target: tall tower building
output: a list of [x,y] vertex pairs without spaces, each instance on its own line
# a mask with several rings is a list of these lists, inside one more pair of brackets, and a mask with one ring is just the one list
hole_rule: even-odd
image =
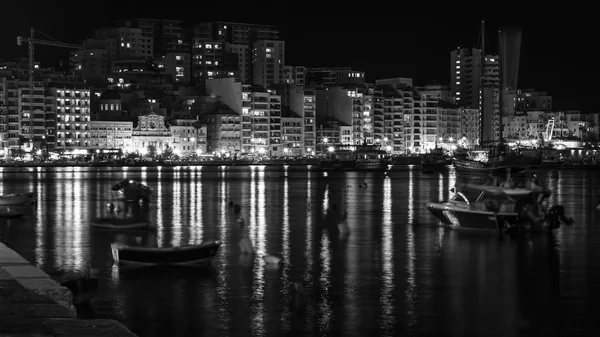
[[[275,26],[269,25],[260,25],[229,22],[206,22],[194,24],[193,33],[194,44],[199,44],[203,42],[218,43],[222,45],[224,53],[233,54],[230,58],[236,66],[236,77],[244,83],[252,84],[257,82],[254,81],[254,44],[259,41],[276,41],[280,39],[280,35],[279,31]],[[229,69],[227,69],[227,74],[229,73]]]
[[255,84],[266,86],[285,83],[285,45],[284,41],[270,40],[262,40],[254,43],[253,54],[254,85]]
[[474,48],[459,48],[451,52],[450,69],[451,69],[450,78],[451,78],[450,85],[452,95],[456,102],[461,106],[473,108],[479,108],[480,102],[479,96],[481,83],[481,50]]

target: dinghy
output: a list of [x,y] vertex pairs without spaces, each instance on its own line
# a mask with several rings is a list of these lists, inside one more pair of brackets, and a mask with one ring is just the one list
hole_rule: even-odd
[[204,242],[198,245],[194,245],[178,247],[150,248],[144,247],[135,247],[117,243],[111,244],[112,255],[115,263],[122,264],[155,265],[175,265],[196,264],[206,262],[210,262],[216,254],[221,244],[219,240]]

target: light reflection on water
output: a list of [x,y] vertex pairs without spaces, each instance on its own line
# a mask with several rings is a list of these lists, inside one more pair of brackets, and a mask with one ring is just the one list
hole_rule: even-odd
[[394,296],[394,246],[392,209],[393,201],[390,176],[384,179],[383,194],[383,204],[382,239],[382,276],[382,288],[380,297],[382,316],[382,333],[387,336],[393,336],[395,327],[395,316],[394,309],[395,305]]
[[[593,285],[600,283],[600,235],[594,187],[600,180],[597,172],[562,171],[559,180],[546,180],[549,187],[555,187],[552,203],[564,202],[568,215],[576,217],[576,226],[558,230],[553,248],[542,241],[499,240],[493,235],[443,230],[423,206],[431,198],[447,197],[455,179],[454,174],[423,175],[418,171],[394,172],[388,177],[375,174],[313,173],[290,167],[282,173],[263,166],[243,168],[152,168],[123,171],[70,169],[47,171],[36,169],[18,173],[1,170],[0,191],[5,194],[31,189],[38,193],[35,214],[19,220],[8,220],[7,244],[51,273],[57,270],[81,271],[90,261],[103,277],[99,293],[92,303],[98,318],[119,318],[140,336],[237,335],[344,335],[407,335],[462,335],[501,332],[506,335],[535,335],[536,329],[547,331],[545,324],[566,334],[596,335],[595,319],[600,302],[600,290]],[[195,243],[214,238],[224,241],[209,275],[196,269],[126,270],[112,265],[109,243],[120,240],[131,242],[138,236],[161,245]],[[148,215],[157,228],[158,239],[150,233],[118,233],[90,229],[88,219],[105,213],[109,185],[126,177],[143,180],[156,191]],[[349,237],[342,239],[327,230],[322,211],[334,204],[348,211]],[[239,231],[235,219],[244,215],[257,256],[246,265],[237,248]],[[308,294],[306,308],[294,313],[284,306],[292,280],[302,280]],[[261,255],[281,252],[286,263],[279,270],[266,267]],[[231,200],[243,207],[239,216],[226,204]],[[561,319],[543,319],[550,309],[561,313]],[[363,180],[368,182],[369,188],[356,188]],[[121,205],[122,211],[141,212]]]
[[162,167],[157,167],[156,195],[154,199],[156,202],[156,210],[157,214],[156,219],[156,243],[157,247],[164,247],[164,237],[166,228],[164,227],[163,218],[164,220],[163,207],[164,209],[163,202],[163,198],[158,196],[162,196],[163,192],[162,187],[163,187],[162,176]]

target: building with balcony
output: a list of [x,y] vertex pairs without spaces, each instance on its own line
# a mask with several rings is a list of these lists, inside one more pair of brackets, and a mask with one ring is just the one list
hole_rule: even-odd
[[283,152],[284,156],[300,156],[304,155],[303,118],[287,108],[282,112],[281,123],[281,134],[282,132],[281,144],[283,148]]
[[[374,88],[365,85],[360,86],[338,87],[329,87],[316,90],[317,110],[317,124],[321,125],[331,121],[338,121],[346,125],[350,125],[353,131],[352,138],[356,146],[365,144],[370,145],[374,145],[374,133],[373,104]],[[317,138],[317,145],[320,140]]]
[[203,114],[198,116],[198,123],[202,125],[206,125],[206,153],[211,154],[230,156],[238,155],[240,152],[244,152],[241,141],[242,128],[241,123],[241,116],[235,112],[229,111],[218,111],[214,113]]
[[205,154],[207,149],[206,145],[207,129],[206,125],[199,125],[196,119],[172,119],[169,128],[172,137],[172,141],[169,145],[173,150],[176,155],[183,156],[189,156],[197,154]]
[[242,95],[242,135],[241,139],[242,145],[242,152],[265,154],[275,156],[281,156],[284,154],[282,145],[281,124],[281,115],[282,103],[281,96],[274,91],[268,90],[261,86],[254,86],[244,85]]
[[89,148],[99,150],[121,150],[126,153],[134,152],[133,141],[133,122],[125,120],[118,121],[100,120],[93,120],[88,123],[89,127]]
[[286,84],[293,84],[297,86],[305,86],[306,68],[302,66],[284,66],[284,74]]
[[[71,83],[49,83],[47,92],[52,101],[52,107],[48,104],[47,113],[54,112],[53,123],[48,122],[47,124],[55,124],[55,128],[47,128],[45,138],[49,148],[55,148],[59,150],[66,150],[86,148],[90,146],[90,130],[89,123],[91,119],[91,92],[89,87],[85,84]],[[54,139],[56,143],[52,147]]]
[[375,86],[373,101],[373,133],[376,145],[380,146],[390,153],[395,154],[399,154],[404,153],[404,134],[403,130],[404,118],[404,97],[391,85],[380,85]]

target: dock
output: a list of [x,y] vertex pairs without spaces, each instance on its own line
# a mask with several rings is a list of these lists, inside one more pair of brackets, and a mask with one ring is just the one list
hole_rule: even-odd
[[137,337],[128,328],[118,321],[107,319],[97,319],[85,320],[77,318],[77,312],[72,302],[73,297],[70,290],[62,286],[47,274],[1,242],[0,245],[0,336],[17,336],[24,337],[33,336],[44,337],[59,336],[63,337],[92,336]]

